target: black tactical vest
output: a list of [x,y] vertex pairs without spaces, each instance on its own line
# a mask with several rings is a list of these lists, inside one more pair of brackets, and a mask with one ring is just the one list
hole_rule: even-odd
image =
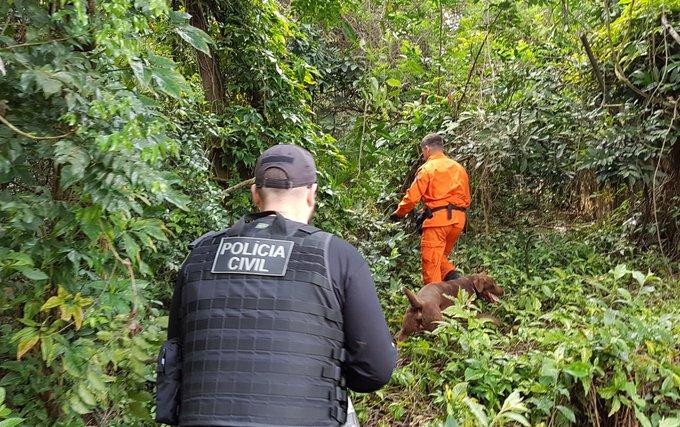
[[246,216],[227,231],[208,234],[198,241],[185,263],[182,292],[182,329],[183,357],[180,414],[180,425],[231,426],[336,426],[346,421],[347,397],[340,366],[345,357],[342,312],[329,275],[327,251],[331,235],[314,227],[293,222],[271,212]]

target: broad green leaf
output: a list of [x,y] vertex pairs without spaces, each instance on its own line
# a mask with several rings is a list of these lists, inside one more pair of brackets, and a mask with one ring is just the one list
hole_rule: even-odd
[[45,273],[40,270],[36,268],[31,268],[23,266],[14,267],[19,271],[26,277],[31,280],[45,280],[49,278]]
[[561,413],[564,417],[572,423],[575,423],[576,421],[575,413],[569,408],[562,405],[558,405],[557,408]]
[[141,402],[137,401],[132,401],[129,405],[130,412],[138,418],[142,420],[145,420],[150,419],[150,414],[148,410],[144,407]]
[[71,408],[77,413],[83,415],[90,413],[92,410],[84,403],[83,403],[77,395],[72,395],[68,402]]
[[196,49],[211,57],[209,44],[214,44],[214,42],[210,36],[200,29],[189,25],[185,26],[179,27],[174,30],[183,39]]
[[658,427],[680,427],[680,418],[663,418],[660,422]]
[[625,264],[619,264],[613,269],[614,278],[618,280],[630,272]]
[[584,378],[590,374],[591,365],[587,363],[578,361],[570,364],[563,370],[576,378]]
[[401,82],[397,79],[393,78],[390,78],[386,80],[387,85],[391,87],[399,87],[401,86]]
[[134,75],[142,87],[147,87],[150,83],[150,79],[151,77],[146,66],[143,61],[137,58],[130,58],[128,62],[132,70]]
[[641,272],[636,270],[631,272],[632,277],[638,282],[640,286],[643,286],[645,284],[647,277],[647,276],[642,273]]
[[453,415],[449,415],[446,420],[445,424],[443,425],[446,427],[459,427],[459,424]]
[[86,404],[90,406],[94,406],[96,405],[96,401],[95,397],[87,388],[83,382],[81,382],[78,387],[78,395],[82,401]]
[[527,419],[526,418],[526,417],[518,413],[512,412],[505,412],[507,413],[503,413],[503,417],[510,419],[517,422],[522,425],[528,427],[532,426],[531,425]]
[[630,301],[632,299],[631,295],[629,291],[623,288],[618,288],[617,291],[626,301]]
[[543,360],[539,375],[545,377],[549,377],[555,379],[559,376],[559,370],[556,366],[556,362],[552,359],[547,358]]
[[3,403],[5,400],[6,394],[6,390],[2,387],[0,387],[0,403]]
[[621,402],[619,398],[618,397],[614,397],[612,401],[612,405],[610,410],[608,414],[608,417],[610,417],[614,414],[619,410],[621,406]]
[[35,81],[39,88],[43,91],[45,98],[49,97],[49,96],[61,91],[62,87],[62,83],[59,79],[53,78],[53,75],[40,70],[34,70],[34,75]]
[[63,299],[58,296],[52,296],[42,305],[40,311],[44,311],[58,306],[63,303]]
[[40,338],[38,331],[34,331],[34,333],[23,337],[19,342],[17,349],[17,359],[19,359],[34,347],[38,342]]
[[149,392],[145,391],[136,391],[128,394],[130,398],[130,399],[144,403],[149,402],[153,400],[153,396]]
[[652,424],[648,417],[639,409],[636,406],[635,411],[635,413],[636,417],[642,426],[643,427],[652,427]]
[[97,391],[103,393],[107,391],[108,387],[105,382],[105,377],[90,369],[87,373],[87,379],[90,386]]
[[0,427],[12,427],[16,426],[20,424],[24,421],[24,418],[20,418],[15,417],[11,418],[10,418],[0,421]]
[[466,396],[463,400],[466,405],[475,417],[481,426],[488,426],[488,418],[485,412],[484,407],[470,398]]
[[177,65],[175,62],[168,58],[163,57],[151,54],[149,57],[149,64],[148,66],[152,81],[156,83],[160,90],[173,97],[179,98],[182,92],[190,92],[190,88],[183,75],[179,73]]
[[56,356],[55,351],[54,341],[51,335],[47,334],[41,338],[40,347],[41,345],[41,352],[43,360],[45,361],[47,366],[50,366],[52,362]]

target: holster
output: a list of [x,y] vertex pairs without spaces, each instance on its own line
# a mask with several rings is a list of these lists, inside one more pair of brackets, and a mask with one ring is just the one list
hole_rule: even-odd
[[159,353],[156,372],[157,376],[156,417],[156,422],[172,425],[179,425],[179,409],[181,386],[181,371],[182,359],[181,348],[176,337],[164,343]]
[[423,225],[425,221],[426,220],[433,217],[433,213],[431,209],[427,207],[424,207],[419,213],[416,220],[415,225],[416,223],[416,229],[419,235],[422,235],[423,231]]

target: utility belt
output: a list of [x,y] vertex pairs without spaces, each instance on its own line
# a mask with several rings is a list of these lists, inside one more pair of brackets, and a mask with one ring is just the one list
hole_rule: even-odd
[[467,211],[467,208],[460,207],[450,203],[447,205],[431,208],[425,206],[421,212],[420,212],[416,221],[416,228],[419,234],[422,234],[423,225],[426,220],[432,218],[435,211],[447,210],[447,219],[450,220],[452,219],[452,212],[455,210],[465,212]]

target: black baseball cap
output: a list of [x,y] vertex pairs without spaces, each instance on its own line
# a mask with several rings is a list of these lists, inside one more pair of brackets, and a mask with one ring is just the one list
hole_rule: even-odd
[[[312,185],[317,182],[316,169],[315,163],[311,154],[303,148],[292,144],[280,144],[271,147],[262,153],[258,159],[255,168],[255,183],[257,187],[282,188],[284,189]],[[275,179],[265,178],[265,172],[271,168],[277,168],[285,172],[286,178],[280,179]]]

